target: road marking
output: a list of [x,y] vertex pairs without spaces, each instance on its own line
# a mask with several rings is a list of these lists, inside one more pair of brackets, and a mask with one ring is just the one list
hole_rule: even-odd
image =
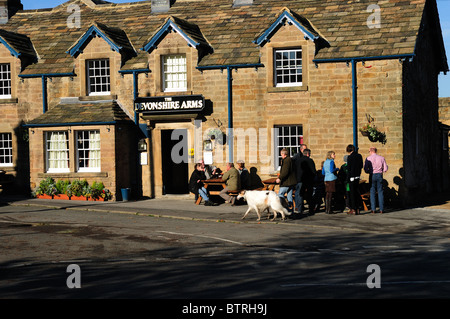
[[231,243],[243,246],[247,246],[245,245],[247,244],[239,242],[223,238],[211,236],[201,235],[192,234],[188,233],[183,233],[164,231],[158,231],[156,232],[163,233],[177,235],[184,236],[199,237],[204,238],[213,239],[217,240]]
[[[281,285],[279,286],[285,288],[300,287],[323,286],[367,286],[367,283],[296,283],[294,284],[287,284]],[[429,284],[446,284],[450,283],[450,280],[436,280],[434,281],[400,281],[386,282],[382,282],[382,286],[385,285],[406,285]]]

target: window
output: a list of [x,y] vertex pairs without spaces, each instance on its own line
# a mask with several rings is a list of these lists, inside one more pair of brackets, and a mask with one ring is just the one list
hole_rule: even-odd
[[300,147],[303,142],[303,130],[302,125],[291,125],[287,126],[276,126],[274,135],[275,139],[275,168],[278,168],[281,164],[281,158],[280,151],[285,147],[289,152],[289,156],[292,156],[300,151]]
[[13,166],[12,151],[12,134],[10,133],[0,133],[0,166]]
[[187,74],[186,55],[168,55],[162,57],[163,71],[163,88],[164,92],[174,92],[187,91]]
[[101,59],[97,60],[87,60],[87,77],[88,95],[110,95],[110,64],[109,59]]
[[6,64],[0,64],[0,98],[11,98],[11,75],[10,64],[8,63]]
[[64,172],[69,172],[69,150],[68,133],[63,131],[59,132],[46,132],[46,145],[47,167],[47,172],[51,173]]
[[302,86],[303,82],[302,67],[302,52],[301,48],[297,49],[275,50],[274,53],[274,80],[276,88],[277,87]]
[[93,131],[77,131],[77,145],[78,167],[78,172],[99,172],[101,159],[100,158],[100,132],[97,130]]

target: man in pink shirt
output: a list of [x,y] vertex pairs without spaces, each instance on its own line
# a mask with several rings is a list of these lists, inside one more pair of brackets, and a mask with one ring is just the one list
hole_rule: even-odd
[[375,213],[376,207],[376,192],[378,192],[378,199],[379,203],[380,213],[383,213],[384,209],[384,198],[382,182],[383,180],[383,173],[387,171],[388,167],[384,157],[377,154],[377,150],[375,147],[371,147],[369,151],[371,155],[366,158],[364,166],[364,171],[370,175],[370,184],[371,182],[370,195],[371,207],[372,213]]

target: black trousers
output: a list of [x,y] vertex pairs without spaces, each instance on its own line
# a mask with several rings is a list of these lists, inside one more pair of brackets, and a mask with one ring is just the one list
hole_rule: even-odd
[[348,208],[356,210],[360,209],[362,205],[362,201],[361,196],[359,189],[359,179],[352,181],[349,182],[349,186],[350,190],[349,193],[350,201],[349,205],[351,206]]

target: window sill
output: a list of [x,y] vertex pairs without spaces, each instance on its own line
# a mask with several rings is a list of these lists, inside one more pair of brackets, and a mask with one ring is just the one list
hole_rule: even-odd
[[71,178],[107,178],[109,173],[105,172],[69,172],[67,173],[40,173],[38,174],[38,178],[42,178],[51,177],[60,179]]
[[288,87],[267,87],[267,92],[270,93],[276,93],[293,92],[297,92],[308,91],[308,86],[306,85],[302,86]]
[[79,97],[79,101],[90,101],[107,100],[117,100],[117,95],[91,95],[87,96],[83,96]]
[[18,103],[18,98],[1,98],[0,96],[0,104],[13,104]]

